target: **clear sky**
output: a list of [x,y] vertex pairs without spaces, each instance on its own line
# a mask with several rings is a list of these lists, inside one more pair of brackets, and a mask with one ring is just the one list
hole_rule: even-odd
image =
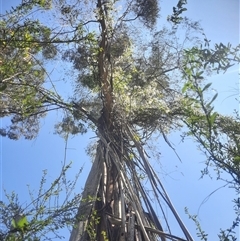
[[[176,209],[191,233],[197,240],[195,232],[195,227],[184,212],[184,207],[188,207],[191,214],[198,214],[202,227],[209,235],[209,240],[218,240],[217,236],[220,228],[225,229],[229,227],[233,219],[232,200],[234,197],[234,193],[231,189],[225,188],[221,189],[215,193],[205,202],[204,201],[213,191],[220,187],[223,183],[216,180],[214,173],[212,179],[207,177],[200,179],[200,170],[204,168],[204,164],[205,156],[199,151],[194,143],[190,139],[180,144],[179,133],[175,133],[170,136],[171,142],[175,144],[176,149],[183,162],[181,163],[170,149],[161,139],[154,143],[162,155],[158,164],[152,157],[151,160],[161,179]],[[3,189],[6,189],[8,193],[13,190],[19,194],[20,201],[26,204],[29,200],[27,188],[27,184],[30,184],[31,188],[37,191],[42,174],[42,170],[48,169],[48,177],[50,183],[59,174],[64,156],[64,140],[54,134],[53,126],[58,117],[55,113],[51,113],[41,124],[42,128],[37,138],[32,141],[18,140],[20,141],[12,141],[5,138],[1,138],[0,152],[0,182],[1,186],[0,199],[5,201]],[[239,0],[188,0],[186,16],[200,21],[205,33],[212,43],[217,43],[221,42],[225,43],[230,42],[234,45],[239,44]],[[231,114],[234,109],[239,109],[237,100],[239,95],[238,87],[239,83],[238,72],[238,66],[234,66],[229,73],[222,75],[215,75],[210,78],[208,82],[214,82],[214,88],[219,92],[219,96],[216,108],[223,113]],[[73,167],[69,173],[69,177],[74,177],[77,169],[84,165],[84,170],[78,185],[78,192],[81,192],[90,168],[90,158],[86,156],[85,149],[87,145],[96,134],[89,132],[87,135],[71,138],[68,144],[67,161],[73,161]],[[163,19],[172,12],[172,7],[179,1],[165,0],[160,1],[162,10],[161,15]],[[0,10],[3,11],[10,6],[14,6],[19,1],[11,0],[0,0]],[[0,124],[4,126],[4,120]]]

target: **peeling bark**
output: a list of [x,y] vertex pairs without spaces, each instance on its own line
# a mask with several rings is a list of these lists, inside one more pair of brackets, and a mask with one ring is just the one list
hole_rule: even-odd
[[[160,240],[165,241],[166,237],[171,240],[182,240],[174,237],[170,234],[164,233],[162,226],[139,180],[136,166],[129,157],[130,153],[138,152],[139,157],[136,161],[142,166],[150,181],[156,197],[161,194],[158,188],[158,180],[154,172],[146,159],[143,148],[139,142],[135,140],[131,128],[125,123],[118,124],[124,120],[119,120],[121,114],[114,110],[113,92],[111,71],[111,67],[109,61],[110,56],[109,47],[109,42],[110,38],[109,34],[110,28],[108,18],[104,9],[104,2],[97,0],[97,4],[101,34],[101,40],[99,45],[98,64],[98,77],[101,90],[101,96],[103,104],[102,114],[97,123],[99,141],[97,149],[97,154],[90,173],[86,182],[79,209],[76,224],[71,234],[70,241],[154,241]],[[123,143],[135,143],[131,148]],[[149,213],[147,216],[143,206],[143,202]],[[187,234],[186,236],[188,241],[192,241],[191,236]],[[167,202],[169,200],[163,199]]]

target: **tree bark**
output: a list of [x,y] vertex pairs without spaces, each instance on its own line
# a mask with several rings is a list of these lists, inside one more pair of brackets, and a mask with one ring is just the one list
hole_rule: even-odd
[[[139,147],[140,143],[136,141],[130,131],[128,126],[121,117],[121,113],[114,109],[114,99],[112,81],[111,65],[110,61],[111,55],[109,48],[111,35],[110,32],[112,28],[110,21],[108,21],[107,11],[104,11],[104,2],[101,0],[97,0],[101,38],[99,45],[98,64],[98,75],[102,101],[103,105],[102,113],[97,125],[99,141],[95,160],[86,182],[80,205],[76,219],[76,223],[71,234],[70,241],[156,241],[160,240],[165,241],[165,237],[173,237],[169,234],[165,234],[154,210],[143,188],[139,179],[135,162],[130,158],[130,154],[138,152],[138,157],[144,162],[140,164],[150,179],[156,194],[158,189],[156,186],[155,174],[144,156],[143,148]],[[147,208],[148,214],[144,211],[142,200]],[[135,143],[135,149],[129,146],[129,143]]]
[[94,207],[97,196],[97,194],[99,187],[100,178],[101,172],[99,172],[99,169],[101,165],[100,163],[101,149],[100,150],[98,146],[96,157],[89,174],[85,184],[84,190],[82,194],[82,200],[79,207],[78,213],[76,218],[77,220],[72,230],[70,238],[70,241],[85,240],[87,240],[87,235],[86,228],[88,224],[89,217],[91,216],[92,208]]

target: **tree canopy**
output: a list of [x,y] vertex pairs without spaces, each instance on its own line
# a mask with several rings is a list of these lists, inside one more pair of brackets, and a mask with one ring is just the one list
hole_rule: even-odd
[[[239,46],[234,47],[220,43],[212,48],[198,23],[182,16],[188,2],[180,0],[168,19],[170,27],[158,27],[161,6],[157,0],[138,1],[101,1],[40,0],[42,1],[25,1],[2,16],[0,23],[0,68],[1,78],[0,87],[1,105],[0,109],[1,117],[8,119],[8,125],[0,130],[1,135],[16,140],[22,137],[32,139],[38,135],[40,121],[50,111],[61,110],[64,118],[55,125],[56,132],[64,137],[70,134],[83,134],[90,128],[95,131],[98,138],[95,159],[84,189],[70,240],[161,240],[193,240],[174,208],[160,180],[149,162],[147,151],[143,148],[155,133],[160,134],[169,146],[175,152],[166,135],[176,130],[187,130],[184,135],[193,137],[207,156],[205,174],[211,164],[215,167],[220,179],[222,170],[230,175],[228,182],[232,184],[239,195],[239,139],[238,135],[239,117],[224,116],[214,110],[214,101],[218,94],[209,97],[208,91],[211,84],[204,81],[210,73],[225,71],[240,60]],[[67,82],[67,95],[61,95],[58,86],[51,78],[50,69],[59,61],[62,67],[67,64],[68,68],[61,78]],[[162,201],[169,208],[183,232],[184,238],[177,237],[173,234],[162,206]],[[153,194],[162,212],[163,222],[159,221],[150,198],[143,184],[142,176],[149,181]],[[221,235],[230,240],[231,232],[239,222],[239,211],[233,228]],[[236,205],[239,210],[239,200],[235,200]]]

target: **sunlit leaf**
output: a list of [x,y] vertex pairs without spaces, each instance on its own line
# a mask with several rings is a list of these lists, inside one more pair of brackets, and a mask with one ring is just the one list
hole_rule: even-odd
[[215,121],[218,114],[216,113],[218,112],[214,112],[210,117],[210,121],[211,125],[213,125]]
[[12,221],[12,225],[14,228],[21,229],[21,230],[28,225],[28,223],[27,219],[25,215],[17,215]]

